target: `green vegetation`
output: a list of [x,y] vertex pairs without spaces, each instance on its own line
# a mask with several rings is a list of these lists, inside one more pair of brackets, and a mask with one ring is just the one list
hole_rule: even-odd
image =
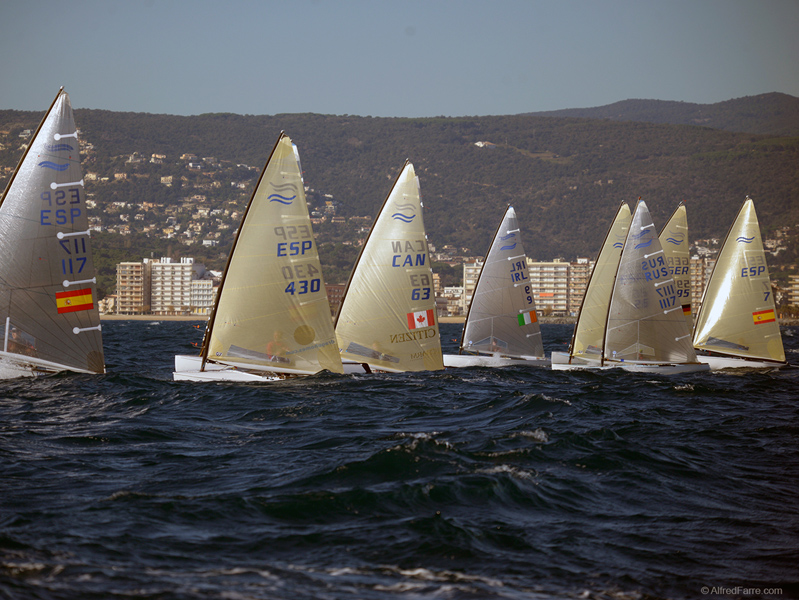
[[[96,204],[89,214],[105,233],[93,236],[101,290],[112,291],[115,263],[164,256],[193,256],[210,268],[221,269],[255,181],[281,130],[285,130],[299,147],[311,210],[320,215],[345,217],[345,223],[325,222],[314,226],[328,283],[345,282],[369,223],[350,220],[351,216],[375,217],[406,158],[412,161],[420,178],[429,240],[435,247],[453,246],[457,254],[482,256],[506,206],[511,203],[519,216],[528,256],[543,260],[594,255],[619,202],[645,198],[659,227],[680,201],[686,201],[692,239],[722,237],[747,194],[754,198],[764,233],[799,223],[799,129],[793,126],[799,111],[796,98],[768,95],[700,107],[708,122],[738,123],[766,133],[743,133],[690,125],[670,125],[662,121],[685,119],[685,106],[659,105],[667,110],[658,118],[652,117],[652,106],[636,104],[627,116],[644,115],[662,123],[527,115],[420,119],[291,114],[268,116],[210,114],[188,117],[78,109],[75,115],[84,145],[84,170],[88,197]],[[5,185],[21,154],[21,130],[36,128],[42,113],[4,110],[0,111],[0,186]],[[191,169],[183,155],[193,153],[203,168]],[[149,161],[153,154],[166,156],[161,165]],[[165,240],[165,227],[174,227],[174,237]],[[448,282],[460,276],[443,268]],[[216,246],[204,248],[202,240],[213,240]],[[795,249],[778,257],[794,257]],[[171,186],[161,182],[171,176]]]

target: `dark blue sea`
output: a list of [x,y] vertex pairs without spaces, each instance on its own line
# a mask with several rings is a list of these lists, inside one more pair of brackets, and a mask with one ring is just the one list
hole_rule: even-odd
[[[790,368],[772,372],[701,373],[669,377],[612,372],[594,373],[508,368],[391,375],[325,375],[263,385],[174,383],[170,378],[175,353],[194,353],[202,333],[189,322],[108,321],[103,323],[107,376],[62,375],[0,382],[0,598],[19,599],[505,599],[795,598],[799,590],[799,327],[782,327]],[[572,326],[543,325],[546,351],[566,349]],[[454,352],[461,325],[441,326],[445,349]]]

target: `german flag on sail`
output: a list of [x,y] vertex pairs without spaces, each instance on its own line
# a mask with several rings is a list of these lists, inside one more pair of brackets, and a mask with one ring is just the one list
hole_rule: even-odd
[[691,316],[691,305],[689,304],[684,304],[686,305],[682,305],[682,309],[684,316]]
[[529,324],[537,322],[537,316],[535,311],[526,311],[519,314],[518,317],[518,322],[519,326],[523,326]]
[[61,292],[56,292],[57,313],[66,313],[90,310],[94,307],[91,287],[83,289]]
[[769,310],[758,311],[752,313],[753,319],[755,325],[773,322],[776,320],[775,313],[773,309],[767,309]]

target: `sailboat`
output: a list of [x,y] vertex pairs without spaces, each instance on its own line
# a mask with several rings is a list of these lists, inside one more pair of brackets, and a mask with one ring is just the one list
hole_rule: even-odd
[[229,256],[213,309],[206,328],[201,354],[197,356],[176,356],[174,379],[192,381],[231,381],[256,382],[281,380],[289,377],[315,374],[324,370],[343,374],[319,259],[306,202],[298,153],[290,138],[281,132],[251,196]]
[[677,299],[675,283],[666,266],[665,258],[645,201],[639,200],[632,218],[622,251],[610,299],[600,361],[577,366],[573,364],[566,368],[601,369],[618,368],[635,372],[670,374],[709,370],[708,366],[698,362],[690,340],[690,332]]
[[433,275],[429,259],[419,182],[411,163],[407,160],[382,207],[364,244],[349,278],[335,322],[335,331],[346,372],[399,372],[443,369],[440,336],[436,317]]
[[680,304],[690,330],[693,328],[693,317],[691,309],[690,254],[690,245],[688,236],[687,213],[685,205],[681,202],[669,219],[659,235],[659,241],[663,249],[668,271],[674,277],[677,295],[677,299]]
[[631,212],[626,202],[621,202],[612,222],[607,232],[588,282],[582,302],[568,352],[551,352],[552,369],[559,370],[578,368],[587,364],[599,364],[601,360],[609,305],[616,273],[631,219]]
[[544,355],[541,333],[527,267],[527,259],[521,240],[519,225],[514,208],[509,205],[494,236],[474,290],[465,322],[458,354],[445,354],[443,360],[445,367],[461,367],[482,366],[495,367],[516,365],[548,367],[550,362]]
[[0,375],[2,379],[67,371],[98,374],[105,372],[103,348],[85,193],[80,161],[78,135],[68,94],[61,88],[32,138],[0,200],[0,313],[4,337],[0,358]]
[[785,355],[758,221],[753,200],[747,196],[724,241],[703,296],[693,335],[693,343],[700,361],[709,365],[713,370],[727,368],[777,368],[787,365]]

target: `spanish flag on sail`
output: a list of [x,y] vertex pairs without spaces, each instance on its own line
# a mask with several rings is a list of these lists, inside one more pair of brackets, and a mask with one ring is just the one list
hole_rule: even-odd
[[526,311],[519,314],[517,318],[518,320],[518,325],[521,326],[537,322],[537,316],[535,310],[531,311]]
[[91,287],[82,289],[56,293],[57,313],[65,313],[90,310],[94,307]]
[[766,323],[775,322],[776,319],[774,309],[766,309],[768,310],[758,311],[752,313],[753,319],[755,325]]

